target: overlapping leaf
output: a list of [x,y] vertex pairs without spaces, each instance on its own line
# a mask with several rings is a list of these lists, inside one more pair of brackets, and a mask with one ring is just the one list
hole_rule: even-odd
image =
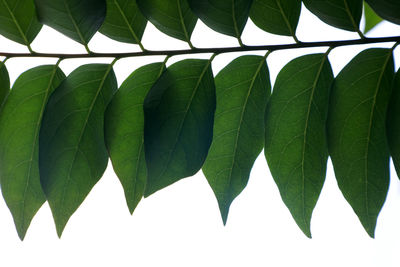
[[265,58],[261,56],[243,56],[234,60],[221,71],[215,78],[216,87],[217,105],[215,114],[214,135],[208,156],[203,167],[203,171],[218,200],[223,222],[226,223],[230,205],[234,199],[240,194],[247,184],[252,166],[255,160],[262,150],[264,142],[264,114],[267,101],[270,94],[270,85],[268,69]]
[[190,6],[194,13],[208,26],[215,31],[235,37],[239,38],[241,35],[247,21],[251,6],[253,0],[233,0],[229,1],[223,0],[188,0]]
[[0,111],[1,113],[1,108],[3,103],[7,96],[10,90],[10,84],[9,75],[6,67],[4,63],[2,62],[0,62]]
[[362,13],[363,1],[361,0],[303,0],[303,2],[308,9],[323,21],[328,24],[335,27],[346,30],[351,31],[358,31]]
[[145,159],[144,138],[144,118],[143,105],[145,97],[164,69],[164,63],[154,63],[140,68],[131,74],[123,83],[111,102],[106,112],[105,123],[106,142],[114,170],[119,178],[124,188],[126,199],[131,214],[143,196],[147,178],[147,172]]
[[107,14],[104,22],[100,30],[101,33],[115,40],[123,42],[136,44],[140,43],[142,37],[147,23],[147,21],[144,17],[140,12],[137,6],[136,1],[128,0],[107,0]]
[[366,33],[372,29],[378,24],[381,22],[382,22],[382,18],[379,17],[372,9],[367,3],[364,3],[364,7],[365,21],[364,33]]
[[210,60],[188,59],[171,65],[162,75],[150,91],[145,100],[144,106],[145,116],[145,152],[148,172],[148,176],[145,197],[181,179],[195,174],[202,167],[211,143],[215,106],[215,87]]
[[250,12],[250,17],[255,24],[260,28],[268,32],[275,34],[291,36],[295,36],[296,29],[298,24],[301,8],[301,0],[254,0]]
[[376,48],[366,50],[357,55],[339,74],[334,83],[331,96],[328,124],[328,140],[329,150],[338,184],[344,196],[354,210],[369,235],[373,238],[377,218],[386,198],[389,182],[389,154],[386,136],[386,113],[390,96],[394,71],[392,53],[391,49],[380,49]]
[[48,65],[37,67],[27,71],[20,76],[15,83],[4,105],[0,118],[0,179],[3,196],[13,216],[19,236],[23,239],[33,217],[46,200],[40,184],[39,169],[39,134],[42,116],[49,97],[52,92],[60,83],[65,77],[63,73],[58,67]]
[[104,115],[105,109],[117,88],[116,79],[111,65],[103,64],[90,64],[79,67],[68,76],[55,91],[50,98],[44,115],[40,135],[40,167],[41,183],[51,208],[56,225],[58,235],[60,236],[68,220],[83,201],[93,187],[101,177],[107,165],[108,155],[104,142]]
[[106,0],[35,0],[35,2],[39,20],[43,23],[53,28],[74,40],[86,46],[90,40],[103,23],[106,15]]
[[377,14],[384,19],[397,24],[400,24],[400,1],[396,0],[366,0],[366,1]]
[[191,11],[188,5],[187,0],[137,0],[137,3],[141,11],[150,22],[158,29],[162,32],[172,37],[188,42],[190,42],[190,38],[196,24],[197,19]]
[[272,175],[280,191],[281,196],[298,225],[307,236],[311,238],[310,225],[312,213],[319,196],[325,179],[328,154],[326,131],[325,127],[327,118],[330,88],[333,80],[333,73],[326,54],[313,54],[296,58],[285,66],[278,75],[271,98],[266,109],[265,154]]
[[388,111],[387,130],[388,139],[389,147],[394,165],[398,176],[400,179],[400,71],[398,71],[393,85],[393,89],[390,103]]
[[42,26],[37,19],[36,14],[35,8],[34,4],[32,0],[0,0],[0,34],[11,40],[12,40],[21,44],[28,45],[31,43],[39,32]]

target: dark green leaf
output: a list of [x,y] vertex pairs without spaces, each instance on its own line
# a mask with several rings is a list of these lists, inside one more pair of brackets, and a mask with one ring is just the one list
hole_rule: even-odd
[[398,176],[400,179],[400,71],[398,71],[395,78],[391,100],[388,111],[387,131],[389,147],[394,165]]
[[74,40],[86,46],[90,40],[102,24],[106,15],[106,0],[35,0],[39,20],[43,23],[53,28]]
[[262,150],[264,142],[264,114],[266,105],[271,89],[268,70],[265,58],[261,56],[243,56],[234,60],[215,77],[217,103],[215,115],[213,142],[203,168],[204,173],[217,198],[224,224],[226,223],[230,205],[236,196],[240,194],[247,184],[252,166],[255,160]]
[[107,14],[103,25],[100,30],[101,33],[115,40],[128,43],[139,44],[142,37],[147,23],[147,21],[141,13],[140,13],[136,3],[136,1],[128,0],[107,0]]
[[253,4],[250,11],[250,17],[255,24],[260,28],[268,32],[275,34],[290,36],[295,36],[296,29],[298,24],[301,8],[301,0],[254,0]]
[[365,24],[364,33],[366,33],[369,31],[382,21],[382,17],[381,19],[371,8],[367,3],[364,3]]
[[38,21],[36,17],[35,7],[32,0],[0,0],[0,34],[7,38],[24,45],[29,45],[34,39],[39,32],[42,26]]
[[329,62],[325,54],[313,54],[296,58],[285,66],[278,75],[273,92],[266,110],[265,154],[272,175],[280,191],[283,200],[298,225],[307,236],[311,238],[310,225],[312,213],[321,191],[325,179],[328,154],[327,141],[325,128],[328,110],[330,89],[333,79],[333,73]]
[[233,0],[229,1],[223,0],[188,0],[190,6],[193,11],[207,26],[216,31],[225,34],[239,38],[241,35],[247,21],[249,13],[253,0]]
[[373,238],[377,218],[386,198],[389,182],[389,154],[386,136],[386,112],[390,96],[394,70],[392,53],[391,49],[368,49],[359,54],[340,72],[335,81],[332,89],[328,121],[328,142],[329,150],[339,187],[346,199],[352,207],[369,235]]
[[41,187],[39,173],[39,134],[41,121],[46,104],[49,97],[52,92],[61,82],[66,77],[58,67],[46,65],[48,66],[40,66],[25,72],[17,79],[4,105],[0,118],[0,178],[3,196],[14,218],[14,221],[20,238],[23,239],[33,217],[46,199]]
[[323,21],[328,24],[335,27],[346,30],[351,31],[359,31],[359,24],[361,19],[362,13],[363,1],[361,0],[303,0],[303,2],[308,9]]
[[366,0],[366,1],[377,14],[384,19],[397,24],[400,24],[400,1],[398,0]]
[[2,62],[0,62],[0,111],[2,106],[2,105],[8,94],[10,90],[10,84],[9,75],[6,67],[4,63]]
[[163,74],[150,91],[145,100],[144,106],[145,116],[145,148],[148,176],[145,197],[181,179],[195,174],[203,164],[212,140],[212,134],[215,106],[215,87],[210,60],[188,59],[171,65]]
[[191,11],[188,5],[187,0],[137,0],[137,3],[140,9],[147,19],[158,29],[162,32],[170,36],[190,43],[190,38],[196,24],[197,19]]
[[105,109],[117,88],[116,79],[111,65],[101,64],[92,64],[82,66],[73,71],[55,91],[50,98],[44,115],[40,135],[40,167],[41,183],[51,208],[56,225],[58,235],[61,236],[63,230],[70,217],[84,200],[92,188],[101,177],[107,166],[108,154],[104,142],[104,115]]
[[145,97],[164,69],[164,63],[154,63],[138,69],[134,72],[125,80],[111,102],[106,112],[105,123],[106,143],[114,169],[124,188],[126,199],[130,212],[132,213],[143,196],[147,178],[147,172],[145,159],[144,138],[144,118],[143,105]]

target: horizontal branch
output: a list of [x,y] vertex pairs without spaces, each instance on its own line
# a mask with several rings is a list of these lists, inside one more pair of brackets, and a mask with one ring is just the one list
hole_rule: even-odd
[[0,52],[0,55],[8,58],[23,57],[32,57],[55,58],[69,59],[76,58],[121,58],[145,56],[164,56],[187,55],[192,54],[213,53],[217,54],[235,52],[262,51],[275,51],[289,49],[324,47],[332,47],[332,48],[344,46],[391,42],[400,42],[400,36],[393,36],[389,37],[368,38],[347,40],[333,41],[303,42],[288,44],[270,45],[248,46],[233,47],[211,48],[199,48],[176,50],[166,50],[154,51],[148,50],[141,52],[115,53],[98,53],[94,52],[90,53],[74,54],[43,53],[14,53]]

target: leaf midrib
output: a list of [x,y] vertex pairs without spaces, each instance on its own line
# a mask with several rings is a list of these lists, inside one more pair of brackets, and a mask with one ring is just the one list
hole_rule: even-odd
[[374,116],[375,109],[377,96],[380,89],[382,80],[386,70],[388,64],[392,54],[392,50],[390,50],[387,57],[386,58],[379,76],[374,95],[371,109],[370,116],[367,138],[368,141],[366,143],[365,156],[366,162],[364,170],[365,182],[365,188],[364,186],[365,192],[365,206],[368,218],[368,223],[370,228],[370,215],[368,201],[368,158],[371,133],[372,123]]
[[140,41],[132,27],[129,22],[127,18],[120,5],[119,4],[118,0],[114,0],[114,2],[123,19],[127,26],[129,31],[132,35],[134,39],[137,44],[140,44]]
[[64,204],[67,187],[68,188],[71,181],[71,174],[72,168],[76,159],[77,153],[80,149],[79,148],[84,133],[88,124],[88,121],[92,112],[94,106],[107,78],[112,68],[112,64],[109,64],[109,65],[100,83],[99,88],[96,93],[94,98],[90,105],[88,110],[87,111],[87,115],[80,134],[78,140],[77,145],[75,150],[74,148],[74,154],[68,173],[67,179],[65,183],[61,197],[61,201],[60,202],[63,207]]
[[68,15],[78,35],[82,43],[86,46],[87,46],[87,43],[84,38],[74,18],[72,14],[68,2],[64,0],[64,5],[66,9]]
[[6,8],[12,19],[12,20],[17,28],[17,29],[19,32],[24,41],[26,46],[29,46],[29,42],[28,42],[27,38],[23,32],[22,29],[14,15],[14,14],[11,10],[6,0],[2,0],[3,4],[7,7]]

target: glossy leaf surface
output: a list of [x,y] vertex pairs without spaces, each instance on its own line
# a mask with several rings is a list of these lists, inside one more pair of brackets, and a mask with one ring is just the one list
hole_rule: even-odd
[[23,239],[32,219],[38,210],[46,200],[40,183],[39,168],[39,134],[42,116],[49,97],[52,92],[60,83],[66,77],[58,67],[48,65],[46,66],[40,66],[27,71],[20,76],[15,83],[4,105],[0,118],[0,179],[3,196],[13,216],[18,233],[21,239]]
[[366,1],[377,14],[384,19],[389,21],[393,23],[400,24],[400,1],[396,0],[366,0]]
[[194,175],[202,167],[211,143],[215,108],[215,87],[210,60],[188,59],[170,65],[150,91],[145,100],[144,106],[145,116],[145,151],[148,173],[148,179],[145,194],[147,196],[183,178]]
[[101,33],[115,40],[123,42],[136,44],[139,43],[143,35],[147,22],[145,18],[140,12],[136,3],[136,1],[128,0],[107,0],[107,14],[104,22],[100,30]]
[[145,159],[144,138],[144,118],[143,105],[145,97],[164,69],[164,63],[154,63],[140,68],[133,72],[124,82],[113,98],[107,109],[105,123],[106,142],[114,170],[119,178],[124,188],[125,195],[130,212],[132,213],[143,196],[147,178],[147,172]]
[[296,31],[300,15],[301,7],[301,0],[254,0],[250,13],[250,17],[255,24],[260,28],[268,32],[275,34],[290,36],[294,36]]
[[36,13],[34,4],[32,0],[0,0],[0,34],[11,40],[12,40],[21,44],[28,45],[31,43],[39,32],[42,26],[39,22],[36,17]]
[[312,54],[297,58],[288,63],[278,74],[274,89],[266,110],[265,155],[272,175],[280,191],[281,197],[298,225],[307,236],[311,238],[310,225],[312,213],[322,189],[325,180],[328,152],[326,133],[326,122],[328,111],[330,89],[333,79],[333,73],[329,62],[325,54]]
[[382,22],[382,18],[379,17],[372,9],[367,3],[364,3],[364,7],[365,21],[364,33],[366,33],[368,32],[381,22]]
[[193,11],[207,26],[216,31],[224,34],[239,38],[241,35],[247,21],[249,13],[253,0],[233,0],[229,1],[223,0],[188,0],[190,6]]
[[215,79],[217,102],[214,125],[214,135],[208,156],[203,167],[203,171],[217,198],[224,224],[226,223],[230,205],[246,186],[249,178],[250,172],[255,160],[262,150],[264,142],[264,114],[266,105],[271,89],[268,70],[265,58],[261,56],[243,56],[236,59],[219,72]]
[[117,88],[116,80],[111,65],[101,64],[88,64],[80,67],[73,71],[55,91],[50,98],[44,115],[40,135],[40,167],[41,183],[51,208],[56,225],[58,235],[60,236],[66,224],[70,217],[84,200],[92,188],[101,177],[107,166],[108,154],[104,142],[104,115],[105,109]]
[[360,21],[362,15],[363,1],[361,0],[303,0],[303,2],[308,9],[324,22],[332,26],[342,29],[350,31],[358,31]]
[[137,3],[141,11],[150,22],[158,29],[162,32],[170,36],[184,41],[189,42],[192,33],[197,21],[197,19],[190,9],[188,5],[187,0],[137,0]]
[[1,107],[8,94],[10,90],[10,84],[9,75],[6,67],[4,63],[2,62],[0,62],[0,113],[1,111]]
[[377,218],[386,198],[389,184],[389,154],[386,136],[386,113],[390,96],[393,77],[393,64],[392,51],[388,49],[368,49],[359,54],[340,72],[335,81],[332,90],[328,123],[328,146],[338,184],[344,196],[356,213],[368,234],[373,238]]
[[39,20],[43,23],[51,27],[72,39],[86,46],[90,40],[103,23],[106,15],[106,0],[35,0],[35,2]]
[[394,165],[398,176],[400,179],[400,71],[398,71],[396,75],[389,107],[388,112],[387,130],[389,147]]

